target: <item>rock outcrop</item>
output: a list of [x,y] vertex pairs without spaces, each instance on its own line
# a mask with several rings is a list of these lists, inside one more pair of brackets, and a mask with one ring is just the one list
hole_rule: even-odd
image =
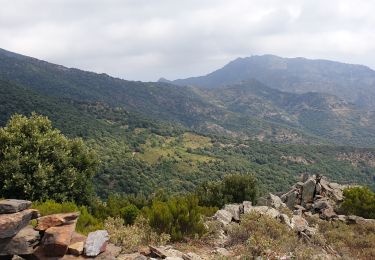
[[[118,255],[122,249],[110,244],[108,246],[109,250],[106,251],[108,238],[108,234],[105,230],[90,233],[88,238],[75,232],[76,225],[80,214],[76,212],[59,214],[55,214],[39,217],[38,211],[34,209],[30,209],[31,205],[31,201],[7,199],[0,201],[0,259],[12,259],[13,256],[21,256],[26,259],[40,260],[71,259],[83,259],[87,256],[93,259],[115,259],[114,254]],[[29,225],[30,220],[37,219],[37,224],[35,228]]]

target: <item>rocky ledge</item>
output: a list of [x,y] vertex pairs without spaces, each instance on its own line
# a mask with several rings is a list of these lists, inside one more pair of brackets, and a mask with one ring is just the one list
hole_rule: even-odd
[[[122,249],[110,244],[106,245],[109,238],[107,231],[103,230],[90,233],[87,237],[79,234],[75,232],[76,225],[80,214],[76,212],[60,214],[56,214],[40,217],[37,210],[31,209],[31,201],[8,199],[0,201],[0,259],[12,259],[15,255],[25,259],[39,260],[60,259],[83,259],[87,257],[95,259],[115,259]],[[30,220],[36,219],[37,223],[35,227],[30,225]]]

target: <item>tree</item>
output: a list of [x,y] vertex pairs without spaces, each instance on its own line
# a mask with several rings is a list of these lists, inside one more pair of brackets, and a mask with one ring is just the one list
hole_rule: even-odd
[[50,120],[46,117],[33,113],[29,118],[17,114],[13,116],[4,128],[0,128],[0,197],[13,198],[44,201],[48,199],[52,199],[58,202],[67,201],[74,201],[78,204],[88,204],[93,193],[92,184],[92,179],[97,167],[97,162],[95,154],[88,150],[81,139],[70,139],[66,137],[58,130],[53,128]]
[[375,193],[371,191],[368,187],[355,187],[349,188],[344,190],[344,200],[341,206],[341,210],[346,214],[351,214],[361,216],[365,218],[375,218]]

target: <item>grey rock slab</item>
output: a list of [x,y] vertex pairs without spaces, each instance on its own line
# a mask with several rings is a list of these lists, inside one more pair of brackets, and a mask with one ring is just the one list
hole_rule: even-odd
[[240,204],[228,204],[224,206],[224,210],[225,210],[231,213],[232,214],[232,218],[236,221],[239,221],[240,219],[240,215],[243,210],[241,207],[243,206]]
[[280,197],[277,196],[272,194],[273,193],[269,193],[267,196],[259,198],[257,202],[257,205],[262,206],[268,206],[273,208],[278,209],[282,207],[286,207],[286,204],[282,201]]
[[198,255],[194,253],[190,252],[185,254],[181,257],[185,260],[202,260],[202,258]]
[[222,223],[224,225],[228,225],[232,220],[232,213],[226,210],[220,209],[222,210],[219,210],[215,213],[214,218],[215,219]]
[[28,209],[16,213],[10,214],[4,214],[0,215],[0,239],[2,238],[6,238],[11,237],[15,235],[22,229],[28,225],[29,221],[38,217],[38,211],[33,209]]
[[99,231],[92,232],[88,234],[85,245],[85,255],[88,256],[96,256],[105,251],[106,247],[106,244],[109,239],[109,235],[107,231],[105,230],[97,230]]
[[303,185],[302,194],[302,200],[304,204],[313,202],[314,195],[316,183],[316,181],[312,179],[308,179]]
[[10,199],[6,199],[4,200],[0,200],[0,214],[5,214],[16,213],[29,208],[31,207],[32,203],[31,201],[23,200]]
[[0,239],[0,256],[9,255],[26,255],[34,253],[34,248],[39,242],[41,238],[39,232],[34,230],[32,226],[27,226],[19,231],[14,237],[8,238]]

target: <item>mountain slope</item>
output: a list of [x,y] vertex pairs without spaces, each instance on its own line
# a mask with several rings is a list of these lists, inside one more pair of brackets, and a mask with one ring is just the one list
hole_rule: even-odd
[[332,95],[311,92],[303,94],[295,94],[272,89],[255,80],[250,81],[213,89],[200,90],[218,105],[224,107],[230,111],[259,118],[268,121],[281,124],[300,129],[312,135],[324,137],[342,144],[374,143],[375,137],[375,117],[374,113],[366,113],[358,108],[354,105],[347,102]]
[[192,85],[207,88],[214,88],[222,86],[252,79],[256,79],[268,86],[272,88],[295,93],[317,92],[328,93],[343,98],[360,106],[371,110],[375,110],[375,71],[365,66],[348,64],[324,60],[311,60],[303,58],[283,58],[272,55],[265,55],[261,56],[253,56],[245,58],[239,58],[226,65],[222,68],[204,76],[184,79],[179,79],[171,82],[180,85]]

